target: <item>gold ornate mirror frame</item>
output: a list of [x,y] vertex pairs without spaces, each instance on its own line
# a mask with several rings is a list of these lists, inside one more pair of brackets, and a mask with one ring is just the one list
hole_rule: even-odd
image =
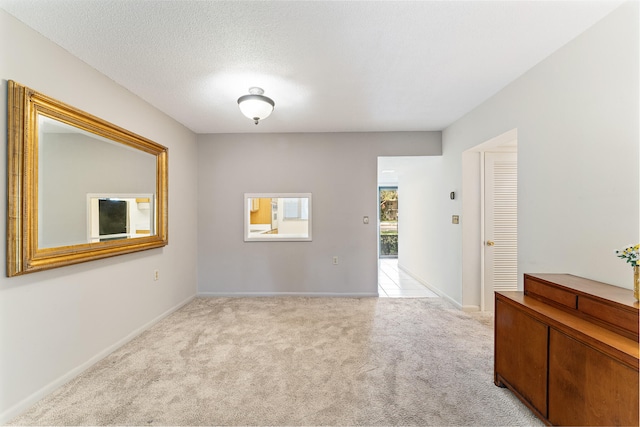
[[[162,247],[168,244],[168,148],[35,91],[12,81],[8,81],[8,200],[7,227],[7,276],[14,276],[129,253]],[[155,195],[151,211],[153,231],[148,234],[133,238],[105,239],[84,243],[40,248],[38,242],[39,178],[38,174],[39,156],[39,120],[42,116],[75,128],[84,133],[88,133],[100,140],[107,140],[113,144],[120,144],[136,152],[131,154],[145,153],[155,156]],[[81,181],[83,176],[76,176]]]

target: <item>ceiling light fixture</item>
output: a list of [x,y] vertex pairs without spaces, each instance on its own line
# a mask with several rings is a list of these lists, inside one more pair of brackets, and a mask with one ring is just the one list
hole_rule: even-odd
[[263,95],[264,93],[263,89],[256,87],[252,87],[248,89],[250,94],[241,96],[237,101],[242,114],[248,118],[253,120],[256,125],[262,120],[268,117],[273,111],[275,104],[273,100]]

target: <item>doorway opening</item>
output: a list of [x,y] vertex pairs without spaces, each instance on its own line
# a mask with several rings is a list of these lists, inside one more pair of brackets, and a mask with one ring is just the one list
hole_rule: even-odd
[[423,256],[421,242],[425,220],[423,205],[425,200],[424,187],[428,185],[431,156],[398,156],[392,157],[380,156],[378,160],[378,177],[376,185],[378,208],[377,220],[378,292],[379,297],[405,298],[410,297],[438,297],[436,293],[427,288],[420,277],[409,267]]
[[463,192],[465,196],[462,203],[463,227],[462,255],[463,309],[468,310],[494,311],[494,291],[516,290],[518,286],[517,261],[517,129],[513,129],[466,151],[462,154],[463,178]]

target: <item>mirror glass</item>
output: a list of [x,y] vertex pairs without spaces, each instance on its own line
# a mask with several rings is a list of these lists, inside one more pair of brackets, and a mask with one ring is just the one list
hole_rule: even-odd
[[[153,229],[153,210],[148,202],[139,206],[147,206],[144,210],[137,209],[136,197],[152,200],[155,192],[156,160],[154,155],[131,148],[42,115],[38,115],[38,248],[46,248],[96,242],[97,235],[89,232],[93,223],[97,224],[97,205],[102,205],[101,216],[104,220],[108,202],[97,199],[123,199],[119,204],[126,209],[122,218],[127,220],[126,227],[119,238],[147,237]],[[87,202],[89,194],[96,194],[94,206]],[[148,230],[146,234],[137,233],[137,229]]]
[[244,199],[244,241],[312,241],[312,205],[311,193],[246,193]]
[[7,224],[7,277],[78,263],[165,246],[168,242],[168,149],[163,146],[10,80],[8,86],[8,139],[7,162],[8,201]]

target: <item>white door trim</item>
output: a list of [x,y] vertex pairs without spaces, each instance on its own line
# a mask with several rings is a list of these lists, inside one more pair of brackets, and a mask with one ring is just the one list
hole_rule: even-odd
[[485,236],[485,151],[481,151],[480,154],[480,244],[482,247],[480,251],[480,311],[486,311],[485,290],[485,252],[484,248]]
[[465,310],[484,310],[482,303],[484,289],[481,280],[481,271],[484,260],[481,260],[484,244],[481,234],[484,225],[481,218],[480,202],[483,198],[480,182],[482,174],[480,173],[481,153],[488,151],[517,151],[518,129],[514,128],[463,152],[462,157],[463,166],[462,175],[462,245],[462,305]]

